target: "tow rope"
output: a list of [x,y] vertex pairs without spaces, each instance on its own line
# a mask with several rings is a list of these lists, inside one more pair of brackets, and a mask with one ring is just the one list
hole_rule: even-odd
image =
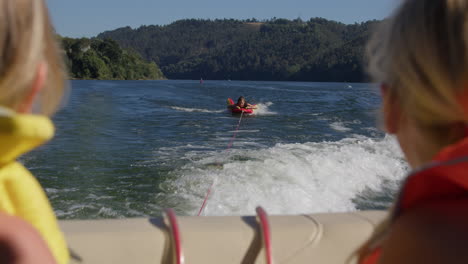
[[[226,150],[224,151],[227,151],[231,149],[233,145],[233,143],[237,135],[241,122],[243,117],[244,111],[242,111],[236,128],[230,140]],[[200,216],[203,211],[205,207],[212,190],[216,182],[216,177],[213,181],[206,194],[203,202],[201,206],[197,215],[198,216]]]

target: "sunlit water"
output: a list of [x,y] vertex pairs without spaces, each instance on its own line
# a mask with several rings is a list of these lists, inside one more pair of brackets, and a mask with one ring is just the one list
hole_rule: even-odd
[[[71,94],[67,106],[54,117],[58,133],[53,141],[20,159],[39,178],[60,218],[110,218],[159,215],[164,207],[173,207],[181,214],[192,215],[196,214],[210,185],[216,181],[203,215],[253,214],[256,206],[261,205],[271,214],[326,212],[387,208],[408,168],[394,139],[376,129],[377,108],[380,102],[376,89],[368,84],[269,82],[205,81],[203,85],[195,81],[73,81]],[[231,150],[226,150],[241,117],[229,114],[225,109],[226,99],[231,96],[234,100],[241,95],[247,96],[247,101],[260,107],[256,116],[243,116]]]

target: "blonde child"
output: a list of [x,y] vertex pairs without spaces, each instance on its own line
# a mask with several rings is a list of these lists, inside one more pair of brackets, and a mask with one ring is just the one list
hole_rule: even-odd
[[[60,231],[53,211],[44,192],[37,181],[22,165],[15,161],[19,156],[44,143],[53,136],[54,128],[49,118],[45,116],[53,113],[59,105],[66,86],[66,77],[58,44],[43,0],[0,0],[0,194],[0,241],[2,252],[0,258],[9,263],[68,263],[69,255],[63,235]],[[31,256],[34,262],[28,262]]]
[[360,263],[368,264],[379,263],[425,263],[468,263],[468,253],[465,248],[468,243],[468,52],[468,0],[403,0],[401,5],[392,17],[382,22],[368,45],[369,69],[376,82],[380,83],[383,100],[383,118],[387,132],[396,136],[409,164],[414,170],[408,177],[389,216],[376,230],[370,239],[358,252]]

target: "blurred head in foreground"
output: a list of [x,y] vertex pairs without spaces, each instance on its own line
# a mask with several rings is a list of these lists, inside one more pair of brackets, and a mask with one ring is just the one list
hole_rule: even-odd
[[[468,111],[468,0],[404,0],[392,16],[379,24],[367,47],[368,70],[374,81],[380,84],[383,98],[383,118],[386,131],[396,136],[408,162],[412,168],[421,168],[428,164],[443,150],[464,144],[467,135]],[[439,241],[429,231],[424,234],[412,233],[411,239],[400,234],[415,226],[424,226],[425,220],[422,213],[408,210],[412,213],[402,215],[400,202],[391,211],[390,215],[375,231],[367,243],[362,246],[358,253],[361,263],[377,263],[376,258],[369,262],[369,256],[376,256],[376,249],[383,249],[381,263],[391,263],[385,256],[399,251],[399,246],[412,244],[413,250],[405,256],[408,261],[424,254],[419,248],[426,244],[413,241]],[[406,194],[414,194],[416,189],[405,189],[404,194],[400,194],[399,202],[408,197]],[[440,256],[448,246],[439,245],[439,249],[431,251],[431,254]],[[427,225],[434,229],[446,228],[448,225]],[[437,195],[437,190],[426,184],[427,188]],[[457,214],[457,208],[450,212]],[[436,206],[430,210],[438,210]],[[409,216],[413,222],[408,222]],[[448,232],[444,229],[440,233]],[[425,170],[431,171],[430,167]]]
[[55,215],[46,195],[37,181],[21,164],[16,161],[19,156],[44,143],[53,136],[53,125],[47,117],[36,115],[24,115],[31,112],[52,115],[60,104],[66,85],[66,76],[63,65],[61,52],[51,25],[44,0],[0,0],[0,168],[0,253],[0,263],[69,263],[69,254],[65,240],[59,228]]
[[0,106],[6,107],[17,112],[30,112],[33,105],[38,112],[51,115],[60,104],[66,85],[66,75],[62,58],[55,34],[52,28],[46,7],[43,0],[0,0]]
[[369,59],[368,69],[374,81],[380,83],[383,95],[383,109],[386,132],[396,135],[408,161],[412,167],[418,167],[429,161],[442,147],[455,142],[464,136],[466,124],[468,120],[468,0],[405,0],[393,16],[381,23],[368,45],[367,55]]

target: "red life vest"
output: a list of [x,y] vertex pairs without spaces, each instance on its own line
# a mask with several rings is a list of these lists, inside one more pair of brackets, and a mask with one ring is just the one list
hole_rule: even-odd
[[[408,176],[398,199],[392,219],[393,222],[400,216],[409,210],[426,205],[446,200],[468,199],[468,136],[457,143],[447,147],[437,154],[431,163],[423,168],[412,173]],[[380,248],[377,248],[374,252],[365,258],[362,264],[372,264],[377,263],[380,256]]]

